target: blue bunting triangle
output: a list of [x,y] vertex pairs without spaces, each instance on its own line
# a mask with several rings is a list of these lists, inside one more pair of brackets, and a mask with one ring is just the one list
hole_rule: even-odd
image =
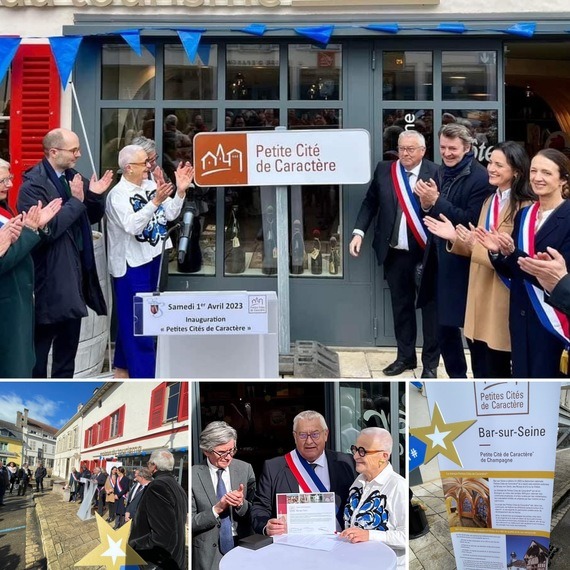
[[376,24],[370,24],[364,27],[369,30],[387,33],[396,34],[400,29],[399,23],[380,23]]
[[66,36],[64,37],[50,37],[49,40],[52,52],[61,80],[63,89],[65,90],[74,65],[83,36]]
[[441,23],[437,26],[437,30],[439,31],[453,33],[465,33],[467,30],[466,25],[460,22],[451,22],[447,23]]
[[125,41],[133,50],[140,58],[142,55],[142,49],[140,35],[140,30],[132,30],[130,31],[119,32],[121,36]]
[[147,44],[143,44],[143,47],[149,51],[154,58],[156,58],[156,45],[153,43],[149,43]]
[[519,23],[515,24],[504,30],[500,30],[507,33],[527,38],[533,37],[536,27],[536,22],[529,22],[527,23]]
[[257,36],[263,36],[267,30],[267,26],[263,24],[258,24],[254,23],[238,30],[239,31]]
[[178,30],[178,34],[186,53],[190,62],[193,63],[195,60],[197,53],[202,34],[200,32],[188,31],[184,31]]
[[2,82],[7,71],[21,42],[21,38],[2,37],[0,40],[0,83]]
[[316,27],[293,28],[295,32],[325,46],[329,43],[331,37],[334,30],[334,26],[320,26]]
[[197,50],[198,57],[199,57],[203,65],[208,66],[210,58],[211,46],[210,44],[204,44],[200,43]]

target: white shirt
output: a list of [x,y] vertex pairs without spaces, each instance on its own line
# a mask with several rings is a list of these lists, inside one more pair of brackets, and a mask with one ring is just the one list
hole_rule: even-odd
[[167,222],[178,218],[185,199],[177,194],[172,198],[167,198],[158,208],[152,201],[153,195],[156,185],[153,181],[144,180],[141,188],[123,178],[119,182],[109,193],[106,204],[106,211],[108,222],[108,268],[113,277],[123,277],[127,270],[127,264],[131,267],[139,267],[151,261],[162,253],[163,234]]
[[[407,228],[407,220],[405,215],[402,211],[398,233],[398,242],[394,249],[409,251],[408,235]],[[421,167],[421,162],[414,168],[406,172],[412,192],[414,190],[419,174]],[[398,208],[400,208],[399,202],[397,200]]]
[[362,506],[373,492],[377,491],[379,496],[386,496],[385,510],[389,513],[386,531],[378,530],[369,530],[369,540],[383,542],[394,550],[397,556],[398,568],[405,568],[405,550],[407,546],[408,525],[407,518],[409,495],[408,485],[405,479],[395,472],[389,463],[378,476],[371,481],[367,482],[363,475],[359,475],[351,487],[349,498],[355,493],[361,493],[360,499],[357,506],[353,511],[349,521],[345,521],[345,528],[353,527]]

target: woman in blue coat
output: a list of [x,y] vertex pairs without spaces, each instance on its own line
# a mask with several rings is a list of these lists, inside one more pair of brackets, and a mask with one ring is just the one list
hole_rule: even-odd
[[545,149],[538,152],[531,161],[530,178],[531,187],[538,197],[538,202],[521,210],[516,216],[512,236],[504,233],[492,232],[477,227],[478,240],[489,250],[494,265],[499,273],[511,280],[509,322],[512,347],[513,378],[553,378],[567,376],[567,348],[570,343],[568,317],[556,311],[546,302],[545,291],[536,278],[521,269],[517,260],[522,256],[533,256],[549,247],[558,249],[566,263],[570,263],[570,166],[570,160],[562,153],[554,149]]

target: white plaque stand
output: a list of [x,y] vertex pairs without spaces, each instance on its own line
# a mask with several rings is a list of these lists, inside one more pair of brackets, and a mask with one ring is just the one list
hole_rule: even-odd
[[76,515],[82,520],[88,520],[94,518],[93,514],[91,512],[92,501],[94,496],[97,489],[97,485],[96,481],[82,477],[81,476],[80,482],[84,484],[83,500]]

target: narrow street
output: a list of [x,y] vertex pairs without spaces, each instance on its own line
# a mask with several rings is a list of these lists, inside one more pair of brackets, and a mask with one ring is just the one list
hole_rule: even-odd
[[16,491],[15,489],[12,495],[6,493],[4,500],[5,506],[0,507],[0,559],[3,570],[21,570],[26,567],[26,514],[28,509],[33,508],[31,497],[32,493],[30,489],[25,497],[15,495]]

